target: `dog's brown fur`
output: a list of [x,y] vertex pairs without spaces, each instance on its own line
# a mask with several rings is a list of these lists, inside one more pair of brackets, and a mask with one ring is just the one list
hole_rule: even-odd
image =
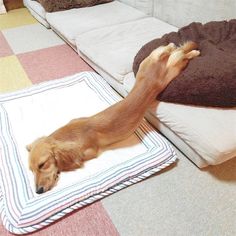
[[173,44],[157,48],[141,63],[136,78],[136,82],[133,89],[126,98],[101,112],[91,117],[74,119],[66,125],[60,128],[47,137],[43,137],[37,140],[27,147],[29,154],[29,162],[30,168],[35,175],[36,189],[36,193],[42,193],[51,189],[55,184],[61,171],[68,171],[73,170],[82,166],[83,162],[96,157],[104,148],[113,143],[123,140],[133,133],[140,123],[144,116],[146,110],[155,99],[157,95],[163,91],[166,87],[186,66],[190,59],[199,55],[199,51],[192,50],[196,48],[196,43],[189,42],[178,48]]

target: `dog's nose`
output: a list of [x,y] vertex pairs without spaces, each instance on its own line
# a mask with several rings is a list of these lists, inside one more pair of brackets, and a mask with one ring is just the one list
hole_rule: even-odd
[[44,188],[42,187],[40,187],[36,189],[36,193],[38,194],[42,194],[44,192]]

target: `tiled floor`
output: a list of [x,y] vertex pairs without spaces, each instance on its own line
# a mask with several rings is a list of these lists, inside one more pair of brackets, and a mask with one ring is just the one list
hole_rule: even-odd
[[18,89],[23,88],[32,84],[23,68],[21,64],[18,60],[17,56],[13,55],[1,58],[0,59],[0,72],[1,70],[0,82],[1,86],[0,87],[0,92],[7,92],[14,91]]
[[49,29],[47,29],[43,26],[40,24],[32,24],[30,25],[26,25],[15,28],[13,28],[2,30],[2,32],[7,41],[15,54],[24,53],[34,51],[41,49],[48,48],[53,46],[60,45],[64,44],[64,41],[63,41]]
[[0,33],[0,57],[3,57],[8,56],[13,54],[13,52],[5,38],[3,34],[2,33],[1,31]]
[[69,75],[71,75],[78,72],[92,70],[83,60],[79,58],[78,54],[74,51],[67,45],[63,44],[58,46],[50,47],[30,52],[17,55],[18,58],[27,73],[27,74],[33,83],[37,83],[46,80],[54,79],[63,77]]
[[0,15],[0,22],[1,22],[0,26],[0,30],[14,28],[25,25],[34,24],[38,22],[29,14],[28,15],[28,10],[24,8],[22,8],[20,9],[12,10],[10,13],[2,15]]

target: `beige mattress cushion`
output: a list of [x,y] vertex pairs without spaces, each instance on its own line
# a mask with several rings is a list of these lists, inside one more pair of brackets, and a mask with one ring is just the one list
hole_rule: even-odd
[[[236,157],[236,108],[231,109],[209,108],[188,105],[181,105],[170,103],[160,102],[157,108],[151,110],[152,118],[156,117],[171,130],[175,133],[175,135],[181,139],[198,155],[193,157],[187,155],[194,163],[200,167],[207,165],[213,165],[219,164],[232,158]],[[133,73],[125,76],[124,85],[127,91],[130,91],[135,81]],[[198,160],[197,158],[201,158],[203,160]]]
[[151,17],[147,17],[142,19],[122,24],[106,27],[83,34],[76,37],[76,41],[77,47],[82,54],[83,54],[98,66],[102,68],[102,70],[106,71],[119,82],[123,83],[124,76],[128,73],[132,71],[132,66],[134,57],[140,48],[147,42],[166,33],[177,30],[177,28],[159,20],[155,18]]
[[[75,37],[81,34],[92,30],[101,28],[107,26],[118,24],[146,17],[144,13],[134,8],[120,2],[115,1],[109,3],[98,5],[91,7],[74,9],[63,11],[51,13],[46,13],[46,18],[50,25],[55,30],[72,44],[75,45]],[[96,43],[98,39],[94,38],[92,43]]]
[[46,12],[42,6],[41,5],[41,4],[36,1],[29,0],[25,0],[23,1],[25,6],[26,7],[27,7],[31,14],[43,25],[48,28],[50,28],[50,26],[46,20]]

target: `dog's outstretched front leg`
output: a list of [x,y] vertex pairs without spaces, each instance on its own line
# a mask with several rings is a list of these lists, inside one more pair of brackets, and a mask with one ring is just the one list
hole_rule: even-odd
[[166,77],[167,83],[168,83],[178,76],[183,69],[184,71],[184,69],[192,58],[194,58],[200,55],[200,51],[194,49],[198,48],[197,47],[197,44],[193,42],[186,42],[181,46],[175,49],[170,55],[168,59],[166,67],[168,71]]

